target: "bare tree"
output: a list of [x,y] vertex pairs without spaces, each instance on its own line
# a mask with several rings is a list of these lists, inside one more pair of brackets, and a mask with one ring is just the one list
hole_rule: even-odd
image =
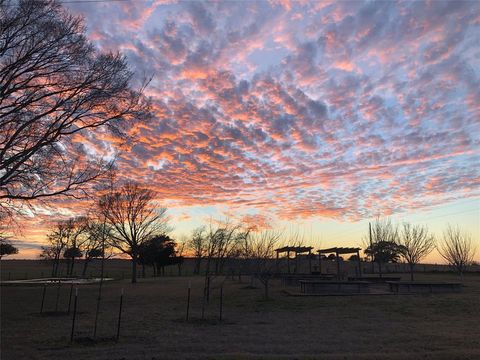
[[111,167],[111,163],[103,160],[102,153],[97,156],[90,153],[80,139],[93,137],[98,132],[110,131],[119,136],[124,136],[123,125],[132,120],[146,117],[148,106],[142,96],[143,87],[138,91],[131,90],[129,84],[133,74],[122,55],[110,53],[99,53],[86,37],[82,18],[68,14],[56,0],[22,0],[16,1],[0,0],[0,211],[11,214],[22,205],[36,199],[44,199],[59,195],[82,196],[89,188],[89,184],[99,178]]
[[137,183],[129,182],[119,188],[112,191],[101,197],[99,204],[99,209],[105,218],[106,222],[111,228],[110,241],[110,245],[131,258],[132,262],[132,283],[137,282],[137,273],[136,271],[138,258],[141,245],[154,235],[158,235],[163,234],[169,231],[168,220],[166,213],[166,208],[161,208],[154,202],[155,196],[155,192],[151,190],[140,187]]
[[201,262],[206,253],[206,241],[205,236],[206,230],[204,226],[197,228],[193,230],[192,237],[187,244],[189,250],[192,251],[195,258],[194,274],[200,274]]
[[228,219],[222,222],[217,221],[217,225],[214,225],[212,221],[205,233],[205,255],[207,264],[206,265],[206,275],[209,276],[212,270],[211,266],[215,265],[214,273],[218,274],[222,273],[224,264],[227,259],[238,255],[240,251],[239,248],[246,236],[248,236],[249,230],[242,227],[241,225],[232,223]]
[[400,259],[399,234],[398,227],[392,223],[389,218],[382,219],[378,217],[371,228],[371,236],[364,240],[366,247],[365,253],[371,257],[373,262],[378,263],[380,278],[382,275],[382,265],[391,262],[398,262]]
[[67,271],[68,275],[72,276],[74,272],[75,260],[77,258],[81,258],[84,254],[84,246],[88,240],[88,236],[87,231],[88,220],[86,217],[80,216],[81,217],[71,218],[66,222],[70,224],[71,230],[70,237],[68,240],[68,246],[65,250],[63,256],[69,260],[69,265]]
[[476,249],[472,242],[471,236],[467,233],[460,230],[458,226],[454,227],[449,224],[443,235],[443,242],[438,245],[437,249],[439,253],[460,275],[463,280],[463,274],[466,270],[468,266],[472,265]]
[[210,289],[210,281],[212,273],[218,275],[223,272],[223,267],[226,260],[239,254],[239,247],[240,245],[248,234],[248,230],[246,230],[240,225],[232,223],[228,219],[224,221],[215,221],[211,220],[208,228],[202,236],[204,236],[205,246],[205,274],[204,289],[202,307],[202,318],[205,310],[205,303],[209,301]]
[[262,283],[264,287],[264,293],[265,299],[269,299],[269,282],[276,266],[275,262],[273,259],[275,255],[274,251],[277,246],[282,235],[281,232],[270,230],[265,230],[261,232],[250,232],[244,239],[243,252],[243,256],[251,265],[251,271],[254,277]]
[[73,219],[70,219],[66,221],[60,221],[56,223],[54,227],[48,235],[47,233],[47,240],[50,245],[42,246],[42,251],[40,257],[46,260],[52,260],[52,277],[58,276],[59,267],[60,263],[60,259],[65,250],[69,247],[73,235],[75,231],[75,225]]
[[412,282],[414,279],[414,266],[417,264],[435,248],[435,239],[433,235],[429,234],[427,227],[419,225],[415,226],[408,223],[404,223],[399,238],[400,251],[402,256],[409,265]]
[[108,242],[109,236],[110,238],[111,228],[103,221],[95,219],[88,219],[85,229],[85,239],[82,243],[81,246],[84,256],[84,264],[82,272],[82,276],[86,276],[87,268],[90,261],[95,258],[103,258],[112,256],[111,254],[107,255],[106,251],[110,249]]

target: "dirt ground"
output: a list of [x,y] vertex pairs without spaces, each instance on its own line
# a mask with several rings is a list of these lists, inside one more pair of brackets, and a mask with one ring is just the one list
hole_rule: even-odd
[[[274,281],[271,291],[271,300],[264,300],[262,287],[253,288],[246,277],[241,281],[218,277],[213,282],[210,302],[206,308],[206,320],[201,320],[202,288],[203,278],[174,276],[142,279],[132,286],[127,279],[106,283],[104,287],[97,341],[92,341],[93,325],[98,285],[83,285],[79,287],[78,308],[75,331],[76,342],[70,343],[72,315],[48,313],[55,309],[57,290],[55,286],[47,288],[44,310],[47,314],[39,315],[43,286],[1,286],[1,359],[202,359],[311,359],[480,359],[480,274],[471,274],[465,277],[465,287],[461,294],[306,297],[287,296],[279,281]],[[117,326],[119,299],[122,287],[125,293],[119,342],[113,341]],[[418,280],[447,281],[459,281],[453,274],[420,274]],[[58,310],[62,312],[68,308],[70,286],[62,286],[59,293]],[[188,282],[192,284],[190,321],[185,321]],[[219,286],[223,284],[223,321],[219,321]]]

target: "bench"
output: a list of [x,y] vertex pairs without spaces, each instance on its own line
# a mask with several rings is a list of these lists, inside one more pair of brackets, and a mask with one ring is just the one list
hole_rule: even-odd
[[310,280],[300,280],[301,292],[305,294],[327,294],[348,293],[352,294],[365,293],[369,293],[369,287],[370,283],[366,281],[332,281]]
[[284,286],[297,286],[300,284],[299,280],[322,280],[327,281],[332,279],[336,276],[332,274],[311,275],[313,274],[295,274],[293,275],[285,275],[281,278],[283,287]]
[[425,282],[387,282],[390,291],[397,294],[406,293],[426,294],[431,293],[456,293],[461,292],[462,283],[450,282],[435,283]]

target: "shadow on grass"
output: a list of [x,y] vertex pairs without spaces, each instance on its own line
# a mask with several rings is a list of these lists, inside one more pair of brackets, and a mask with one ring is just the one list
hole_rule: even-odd
[[[63,311],[44,311],[41,313],[38,312],[34,313],[29,313],[29,315],[39,317],[57,317],[72,316],[73,312]],[[86,312],[78,312],[77,310],[77,316],[80,315],[84,314]]]
[[109,337],[97,337],[95,338],[87,336],[82,336],[84,337],[78,337],[74,338],[73,343],[74,344],[76,344],[86,346],[94,346],[98,344],[112,344],[117,343],[116,339],[117,338],[113,336]]

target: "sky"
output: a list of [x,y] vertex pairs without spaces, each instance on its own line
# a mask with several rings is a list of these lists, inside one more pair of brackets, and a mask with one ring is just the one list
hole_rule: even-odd
[[[223,218],[282,229],[288,234],[299,232],[305,236],[305,244],[320,247],[361,245],[370,221],[377,216],[390,216],[397,224],[405,221],[426,225],[439,239],[447,224],[458,225],[470,234],[478,249],[476,259],[480,258],[480,2],[442,1],[294,1],[223,1],[213,2],[139,1],[64,1],[68,10],[84,17],[88,37],[100,51],[122,52],[136,75],[133,84],[138,85],[143,79],[153,77],[145,93],[152,98],[155,118],[132,127],[129,131],[136,141],[120,152],[117,163],[121,177],[141,181],[157,191],[159,201],[168,208],[176,236],[187,235],[197,226],[207,223],[210,218]],[[38,206],[37,213],[25,222],[19,258],[35,256],[49,226],[57,218],[83,213],[86,204],[59,200],[53,208]],[[117,151],[115,143],[91,133],[81,140],[88,146],[111,154]],[[439,255],[433,252],[427,260],[441,263]]]

